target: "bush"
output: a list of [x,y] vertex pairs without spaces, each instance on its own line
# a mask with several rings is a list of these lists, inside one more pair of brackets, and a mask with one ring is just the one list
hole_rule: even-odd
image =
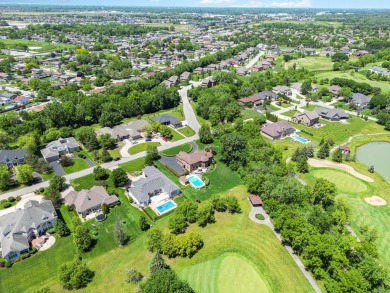
[[21,196],[17,196],[16,199],[17,203],[18,202],[23,198]]
[[2,208],[5,209],[10,207],[13,205],[9,202],[5,202],[2,204]]
[[39,251],[34,247],[30,250],[29,254],[30,252],[30,255],[32,255],[36,253],[37,252]]
[[12,267],[13,263],[11,262],[6,261],[5,266],[5,267],[9,268]]
[[8,201],[12,203],[13,202],[16,200],[14,196],[13,198],[12,196],[8,198]]
[[30,257],[30,254],[28,253],[26,253],[20,256],[21,261],[22,260],[26,259],[26,258]]
[[145,214],[154,222],[157,218],[157,216],[154,212],[150,207],[146,207],[144,210]]
[[0,268],[1,268],[5,267],[6,261],[2,258],[0,258]]
[[264,220],[266,218],[261,214],[257,214],[255,215],[256,219],[260,220]]
[[42,194],[44,193],[45,189],[44,187],[40,187],[38,190],[39,193]]

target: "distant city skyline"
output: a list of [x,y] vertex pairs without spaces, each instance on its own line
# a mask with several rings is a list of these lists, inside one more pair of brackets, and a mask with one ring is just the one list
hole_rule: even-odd
[[229,7],[264,8],[319,8],[330,9],[334,8],[341,9],[381,9],[390,9],[390,1],[384,0],[328,0],[185,0],[187,1],[179,0],[114,0],[110,1],[102,0],[46,0],[22,0],[18,1],[12,0],[2,0],[0,4],[31,4],[54,5],[80,5],[103,6],[140,6],[163,7]]

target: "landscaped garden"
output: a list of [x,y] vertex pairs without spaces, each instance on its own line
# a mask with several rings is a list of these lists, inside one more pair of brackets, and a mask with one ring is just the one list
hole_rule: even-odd
[[166,150],[160,152],[161,155],[171,157],[175,156],[181,151],[188,153],[192,150],[192,145],[188,143],[187,144],[183,144]]
[[156,147],[160,146],[160,143],[158,142],[144,142],[146,143],[141,143],[134,145],[133,146],[129,148],[128,153],[131,155],[145,151],[148,147],[149,146],[156,146]]

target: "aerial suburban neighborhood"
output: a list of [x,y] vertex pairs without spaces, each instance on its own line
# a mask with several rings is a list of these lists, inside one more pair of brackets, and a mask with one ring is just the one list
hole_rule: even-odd
[[0,4],[0,293],[107,292],[182,293],[280,293],[313,292],[345,293],[390,292],[390,228],[390,6],[385,0],[353,1],[294,0],[254,1],[237,0],[141,1],[103,3],[60,1],[50,4],[40,0],[23,4],[10,1]]

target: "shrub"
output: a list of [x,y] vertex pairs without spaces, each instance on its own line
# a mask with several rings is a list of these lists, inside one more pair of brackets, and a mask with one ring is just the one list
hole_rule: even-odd
[[9,202],[5,202],[2,204],[2,208],[5,209],[10,207],[13,205]]
[[38,250],[34,247],[30,250],[29,254],[30,252],[30,256],[31,255],[35,254]]
[[255,215],[256,219],[260,220],[264,220],[266,218],[261,214],[257,214]]
[[14,196],[13,198],[12,196],[8,198],[8,201],[12,203],[13,202],[16,200]]
[[18,202],[23,198],[21,196],[17,196],[16,199],[17,203]]
[[5,267],[6,261],[2,258],[0,258],[0,268],[1,268]]
[[6,261],[5,266],[5,267],[9,268],[12,267],[13,263],[11,262]]
[[21,261],[22,260],[23,260],[29,257],[31,255],[28,253],[26,253],[20,256]]

